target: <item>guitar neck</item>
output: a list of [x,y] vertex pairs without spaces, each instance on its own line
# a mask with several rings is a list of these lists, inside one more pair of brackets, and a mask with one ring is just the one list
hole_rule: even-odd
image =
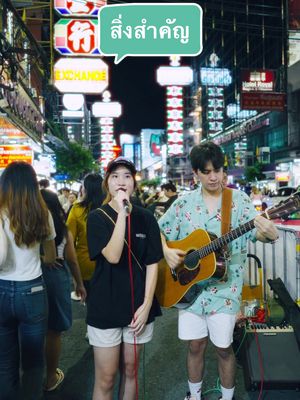
[[[211,242],[200,249],[195,250],[191,252],[186,255],[184,261],[187,266],[189,265],[189,261],[192,261],[191,265],[194,265],[195,258],[201,259],[213,252],[217,251],[231,242],[236,239],[245,234],[254,228],[254,218],[246,223],[231,231],[222,236],[211,241]],[[299,190],[287,199],[288,200],[283,201],[271,208],[266,210],[261,216],[269,219],[276,219],[284,217],[294,212],[300,211],[300,190]]]
[[217,251],[225,246],[234,240],[245,234],[254,228],[254,218],[246,223],[218,238],[215,239],[209,243],[209,244],[198,250],[197,249],[198,253],[200,259],[204,257],[213,252]]

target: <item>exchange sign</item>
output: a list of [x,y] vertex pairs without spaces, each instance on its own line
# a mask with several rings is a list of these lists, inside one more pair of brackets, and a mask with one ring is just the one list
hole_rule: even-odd
[[108,87],[108,65],[100,59],[82,58],[79,60],[75,58],[61,58],[54,64],[54,85],[61,93],[88,93],[92,94],[94,93],[98,94],[103,92]]

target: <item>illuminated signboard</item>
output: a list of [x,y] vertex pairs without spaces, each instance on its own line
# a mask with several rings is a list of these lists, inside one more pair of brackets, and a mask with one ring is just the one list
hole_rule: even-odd
[[240,109],[240,105],[238,104],[231,103],[226,106],[226,113],[229,118],[234,119],[242,120],[243,119],[247,119],[257,114],[257,111],[253,110],[242,110]]
[[122,108],[120,103],[118,102],[96,102],[92,104],[92,113],[94,117],[110,117],[114,118],[119,117],[122,113]]
[[85,55],[96,56],[100,54],[98,47],[98,36],[97,31],[98,23],[98,19],[61,19],[54,25],[54,47],[61,55]]
[[161,86],[176,85],[183,86],[190,85],[193,81],[193,72],[192,68],[185,66],[174,67],[172,66],[162,66],[157,69],[157,81]]
[[266,92],[242,92],[241,95],[241,105],[242,109],[258,110],[277,111],[284,111],[286,106],[286,93]]
[[69,16],[97,16],[98,12],[101,7],[106,5],[107,1],[105,0],[89,0],[85,1],[73,0],[54,0],[54,7],[57,12],[62,15]]
[[270,70],[263,70],[261,69],[252,71],[250,70],[246,70],[242,71],[241,75],[242,87],[241,86],[242,92],[257,91],[262,91],[260,92],[269,91],[274,91],[275,77],[274,72]]
[[161,147],[162,149],[162,137],[164,133],[164,130],[154,129],[141,129],[141,148],[142,170],[152,166],[156,163],[162,160]]
[[116,143],[115,144],[114,133],[113,118],[110,118],[106,117],[104,118],[100,118],[101,141],[101,150],[100,161],[102,173],[106,170],[108,163],[114,158],[114,154],[113,147]]
[[81,58],[80,61],[75,58],[61,58],[54,64],[54,85],[61,93],[101,93],[108,87],[108,66],[100,59],[95,59]]
[[33,160],[33,152],[31,147],[26,145],[0,145],[0,168],[6,168],[11,162],[18,161],[23,161],[32,164]]
[[21,131],[12,124],[9,121],[2,117],[0,117],[0,139],[24,139],[28,138],[26,134]]
[[181,155],[183,152],[183,88],[180,86],[168,86],[167,89],[167,151],[169,156]]
[[201,84],[207,86],[229,86],[232,82],[232,78],[229,70],[224,68],[216,68],[202,67],[204,68],[200,68],[200,74]]

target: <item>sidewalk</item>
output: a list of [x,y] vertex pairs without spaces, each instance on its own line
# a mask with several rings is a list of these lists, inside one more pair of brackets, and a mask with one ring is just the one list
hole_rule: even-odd
[[[156,320],[156,326],[153,341],[145,346],[145,351],[141,358],[139,378],[139,400],[183,400],[187,389],[185,361],[186,351],[186,345],[177,339],[177,310],[173,309],[164,310],[164,315]],[[54,392],[45,394],[45,400],[92,400],[94,373],[92,349],[84,338],[86,331],[84,320],[86,308],[78,302],[73,302],[73,328],[63,336],[63,348],[60,367],[65,372],[65,379],[61,387]],[[218,378],[216,360],[212,347],[209,347],[206,358],[206,371],[204,381],[203,392],[207,393],[204,400],[217,400],[221,395],[214,390]],[[246,392],[244,388],[243,371],[238,367],[236,385],[236,400],[258,400],[259,392]],[[300,400],[300,392],[284,390],[286,391],[265,391],[261,400]],[[117,400],[116,394],[113,400]]]

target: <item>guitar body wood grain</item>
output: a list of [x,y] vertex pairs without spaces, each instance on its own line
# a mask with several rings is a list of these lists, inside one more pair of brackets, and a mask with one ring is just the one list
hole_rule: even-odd
[[[215,253],[210,253],[199,261],[195,267],[191,269],[187,268],[184,263],[176,268],[177,280],[175,280],[170,268],[164,258],[159,262],[158,269],[158,280],[156,290],[156,296],[159,302],[162,307],[171,307],[177,304],[181,299],[194,284],[205,281],[211,278],[223,278],[226,270],[225,264],[221,262],[217,263]],[[176,241],[170,241],[167,243],[170,248],[177,248],[185,251],[189,253],[195,250],[200,249],[211,242],[214,237],[202,229],[198,229],[184,239]]]

